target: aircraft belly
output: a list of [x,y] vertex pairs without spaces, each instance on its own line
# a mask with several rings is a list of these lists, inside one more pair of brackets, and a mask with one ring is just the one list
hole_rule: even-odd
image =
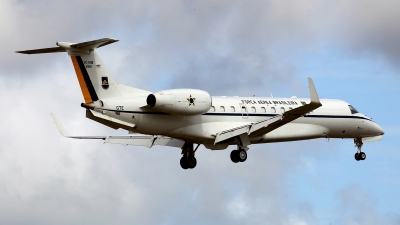
[[328,133],[329,129],[323,126],[319,125],[312,124],[294,123],[290,123],[292,124],[287,124],[272,131],[266,134],[259,138],[252,138],[251,141],[253,143],[279,142],[286,141],[291,141],[311,139],[324,137],[326,133]]
[[150,115],[142,114],[140,120],[140,125],[136,127],[138,128],[135,130],[140,133],[154,135],[162,135],[171,136],[171,134],[174,134],[174,131],[178,130],[186,126],[187,122],[187,117],[183,116],[163,115]]
[[327,137],[332,138],[349,138],[364,137],[371,136],[371,132],[370,125],[371,121],[363,119],[347,118],[332,118],[328,119],[322,120],[313,119],[320,125],[325,127],[329,127],[329,132],[327,133]]
[[[238,127],[266,118],[264,117],[249,117],[245,119],[241,117],[231,116],[213,116],[209,115],[189,116],[157,115],[152,114],[148,115],[143,114],[140,118],[140,124],[135,129],[136,132],[153,135],[163,135],[196,143],[214,143],[215,135],[222,131]],[[260,143],[275,142],[303,140],[326,137],[327,138],[353,138],[359,136],[365,137],[370,136],[367,127],[369,121],[358,119],[336,118],[318,118],[302,117],[292,122],[284,125],[266,134],[258,136],[254,136],[250,135],[250,140],[252,144]],[[228,144],[234,144],[234,140],[229,140]]]

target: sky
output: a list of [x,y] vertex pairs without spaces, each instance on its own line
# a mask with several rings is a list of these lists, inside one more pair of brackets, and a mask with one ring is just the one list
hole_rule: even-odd
[[[0,224],[269,224],[400,224],[400,157],[396,141],[400,134],[400,123],[397,118],[400,77],[400,26],[399,1],[346,0],[330,1],[314,0],[246,1],[230,0],[210,1],[180,0],[158,1],[49,1],[1,0],[0,5],[0,101],[2,105],[0,133]],[[106,37],[121,40],[99,49],[98,53],[114,78],[120,83],[151,91],[176,88],[195,88],[205,90],[212,95],[243,96],[308,97],[307,77],[312,77],[320,98],[343,99],[376,122],[386,131],[382,141],[363,144],[363,151],[368,155],[365,161],[356,162],[354,158],[355,148],[352,140],[320,139],[286,143],[251,145],[246,163],[233,164],[228,156],[233,146],[224,151],[211,151],[201,146],[196,153],[198,164],[194,170],[182,170],[179,164],[181,149],[158,146],[151,148],[105,144],[97,140],[75,140],[62,138],[49,113],[54,113],[70,133],[76,135],[99,135],[122,134],[127,132],[105,127],[85,118],[85,110],[79,106],[83,99],[70,59],[65,53],[34,55],[15,54],[19,50],[54,47],[57,41],[82,42]]]

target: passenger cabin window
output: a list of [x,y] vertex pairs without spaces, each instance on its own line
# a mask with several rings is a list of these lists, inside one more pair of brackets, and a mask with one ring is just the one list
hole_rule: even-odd
[[292,110],[292,107],[289,107],[289,110]]
[[243,106],[241,108],[242,113],[246,113],[247,112],[247,108]]
[[281,113],[285,113],[285,111],[284,107],[281,107]]
[[276,113],[276,109],[273,107],[271,107],[271,111],[272,113]]
[[256,112],[256,108],[255,107],[251,107],[251,112],[254,113]]
[[221,112],[225,112],[225,107],[224,106],[220,106],[220,110]]
[[210,109],[210,112],[215,112],[215,107],[213,105]]
[[235,112],[235,107],[233,106],[230,107],[231,112]]
[[266,111],[265,107],[261,107],[261,111],[262,113],[266,113]]
[[349,107],[352,114],[360,113],[351,105],[348,105],[348,107]]

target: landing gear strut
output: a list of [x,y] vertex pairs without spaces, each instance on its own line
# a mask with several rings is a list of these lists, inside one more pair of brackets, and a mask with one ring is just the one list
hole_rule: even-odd
[[193,143],[185,142],[184,146],[182,148],[182,155],[183,155],[180,161],[180,164],[183,169],[192,169],[196,167],[197,163],[197,161],[195,157],[195,153],[200,145],[199,143],[194,151],[193,148]]
[[360,161],[360,160],[364,160],[366,159],[366,155],[365,153],[361,151],[361,149],[363,145],[362,138],[358,137],[359,138],[354,138],[354,143],[357,148],[357,153],[356,151],[354,158],[355,156],[355,160]]

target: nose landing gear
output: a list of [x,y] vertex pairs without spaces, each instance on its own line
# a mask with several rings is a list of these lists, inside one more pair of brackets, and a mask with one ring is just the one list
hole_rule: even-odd
[[362,138],[358,137],[359,138],[354,138],[354,143],[357,148],[357,153],[356,151],[354,158],[355,156],[355,160],[360,161],[360,160],[364,160],[366,159],[366,155],[365,153],[361,151],[362,145],[363,145]]

